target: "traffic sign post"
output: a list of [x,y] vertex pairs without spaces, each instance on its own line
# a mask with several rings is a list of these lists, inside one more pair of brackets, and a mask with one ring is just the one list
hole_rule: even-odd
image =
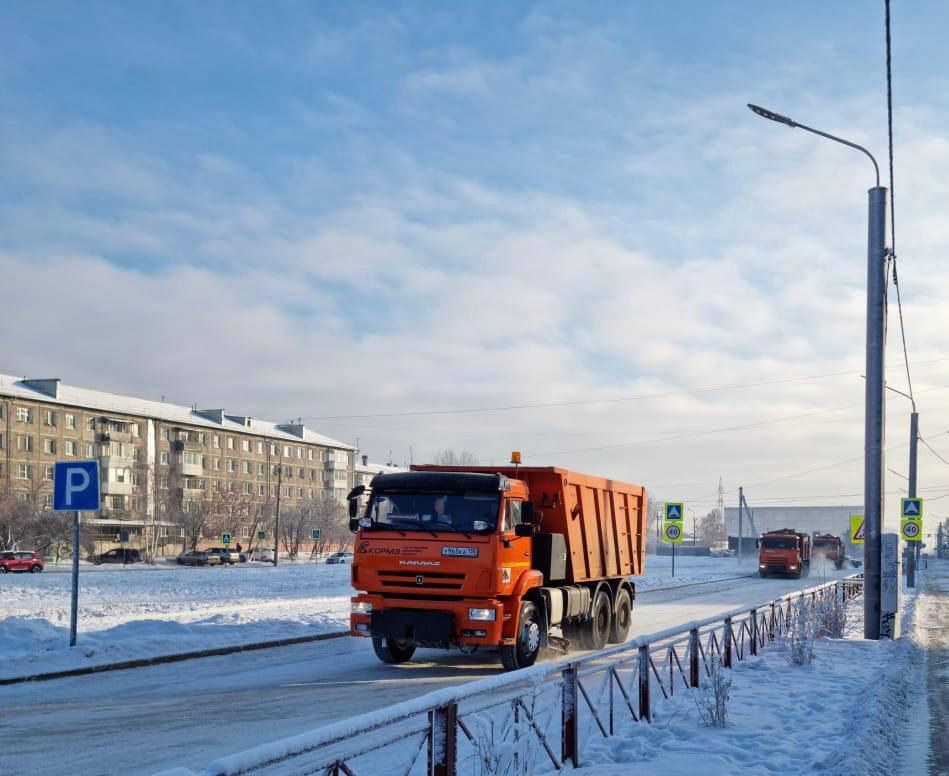
[[258,534],[258,539],[259,541],[263,541],[267,539],[266,531],[259,531]]
[[681,502],[667,502],[665,505],[665,521],[682,521],[684,513],[684,504]]
[[901,535],[904,540],[910,542],[920,542],[922,539],[922,520],[909,518],[901,520]]
[[73,511],[72,552],[72,581],[69,647],[75,646],[77,637],[78,586],[80,540],[80,511],[98,511],[100,507],[99,461],[77,461],[73,462],[57,461],[54,466],[53,511]]
[[312,529],[312,538],[314,541],[318,541],[321,537],[321,529],[317,528],[316,529]]
[[221,534],[221,540],[223,544],[227,547],[231,542],[232,538],[232,534],[229,532],[225,532]]
[[901,501],[901,519],[913,518],[922,520],[923,516],[923,498],[911,497],[913,498],[903,498]]
[[675,554],[676,544],[682,541],[682,524],[681,520],[668,520],[664,523],[663,532],[664,541],[668,542],[672,544],[672,576],[674,579],[675,573]]

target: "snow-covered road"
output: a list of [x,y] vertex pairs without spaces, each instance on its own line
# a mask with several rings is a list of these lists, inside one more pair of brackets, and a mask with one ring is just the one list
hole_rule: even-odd
[[[177,765],[198,767],[219,756],[385,706],[443,687],[493,674],[500,670],[493,653],[481,653],[465,657],[456,652],[420,650],[413,662],[396,668],[378,663],[367,640],[346,638],[331,641],[41,683],[0,688],[0,751],[4,752],[5,769],[21,772],[104,774],[122,772],[149,772]],[[814,576],[807,580],[762,580],[752,577],[666,592],[651,592],[638,598],[632,629],[633,637],[747,605],[751,606],[821,581]],[[846,576],[850,570],[827,574],[828,579]]]

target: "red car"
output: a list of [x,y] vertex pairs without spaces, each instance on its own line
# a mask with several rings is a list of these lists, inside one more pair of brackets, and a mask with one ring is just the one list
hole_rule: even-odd
[[15,571],[28,571],[32,573],[38,573],[44,571],[43,558],[38,552],[32,551],[4,551],[0,553],[0,574]]

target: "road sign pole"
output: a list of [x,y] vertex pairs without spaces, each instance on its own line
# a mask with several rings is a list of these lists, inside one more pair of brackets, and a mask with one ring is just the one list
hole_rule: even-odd
[[[918,429],[918,413],[914,411],[911,415],[909,466],[909,489],[908,496],[914,499],[917,495],[917,451]],[[918,550],[921,543],[917,543],[908,549],[912,550],[906,554],[907,565],[906,572],[906,580],[907,588],[914,588],[916,571],[918,564]]]
[[675,556],[676,544],[674,541],[672,544],[672,577],[675,578]]
[[72,550],[72,580],[69,647],[75,646],[77,638],[77,633],[79,566],[80,526],[79,517],[80,513],[76,510],[73,515]]
[[738,564],[741,565],[743,556],[743,540],[742,536],[743,530],[743,487],[740,485],[739,490],[738,517],[738,541],[737,554]]
[[865,533],[864,558],[864,638],[876,640],[880,639],[881,603],[881,541],[883,497],[884,394],[885,378],[884,360],[885,344],[885,282],[887,270],[885,248],[887,189],[877,186],[869,190],[867,288],[865,416],[865,481],[864,504]]

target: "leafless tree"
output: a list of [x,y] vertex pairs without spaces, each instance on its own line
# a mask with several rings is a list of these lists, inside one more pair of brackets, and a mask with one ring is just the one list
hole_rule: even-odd
[[698,542],[704,545],[711,546],[714,544],[725,540],[726,536],[724,517],[719,509],[715,508],[699,519],[696,530]]
[[305,540],[310,538],[310,532],[313,525],[313,509],[309,507],[293,507],[282,512],[280,524],[280,540],[286,553],[293,559],[297,558],[301,547]]
[[342,550],[349,546],[352,538],[348,528],[348,513],[345,507],[335,500],[326,498],[316,502],[311,509],[312,528],[318,528],[320,532],[320,539],[315,542],[311,551],[311,555],[324,553],[331,549]]
[[478,460],[475,454],[464,449],[457,453],[454,449],[437,450],[433,457],[432,463],[437,465],[446,466],[473,466],[478,464]]

